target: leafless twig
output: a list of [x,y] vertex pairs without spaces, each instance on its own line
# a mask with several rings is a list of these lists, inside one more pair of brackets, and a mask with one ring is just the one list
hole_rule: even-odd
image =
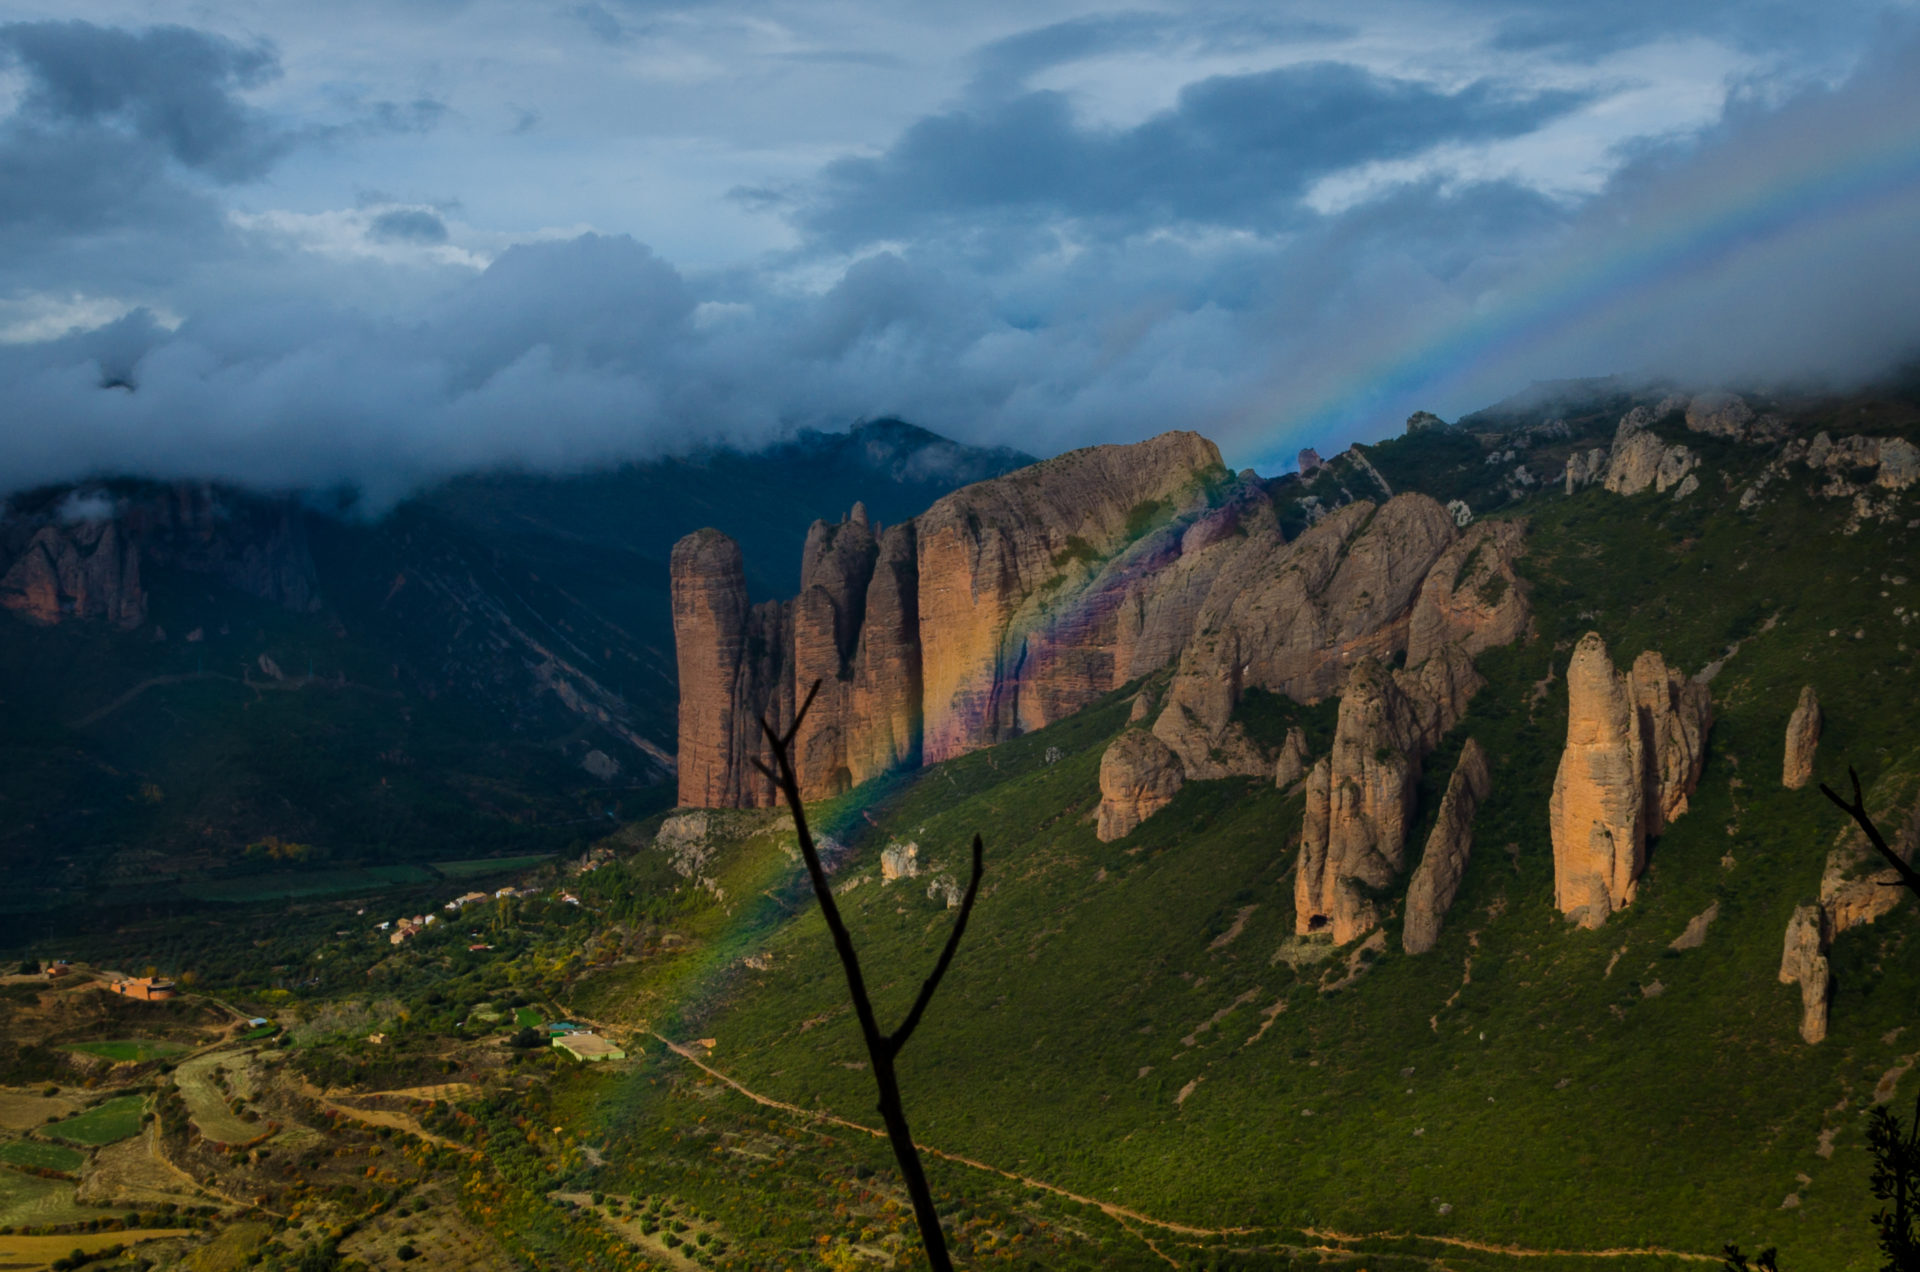
[[1920,874],[1891,848],[1867,812],[1862,795],[1860,782],[1855,770],[1849,766],[1849,776],[1852,782],[1853,798],[1851,803],[1844,799],[1824,783],[1818,788],[1830,801],[1850,815],[1863,831],[1874,848],[1889,862],[1899,875],[1900,883],[1920,896]]
[[973,839],[971,877],[952,930],[935,967],[922,986],[907,1016],[892,1033],[883,1033],[879,1027],[852,939],[839,911],[806,820],[792,755],[792,745],[821,685],[816,680],[784,734],[763,717],[761,724],[773,754],[773,767],[755,758],[754,766],[776,784],[793,813],[798,841],[819,904],[844,970],[879,1092],[878,1107],[910,1197],[930,1268],[937,1272],[951,1272],[952,1264],[919,1154],[910,1134],[901,1099],[894,1061],[914,1032],[954,957],[975,901],[983,871],[983,842],[977,834]]

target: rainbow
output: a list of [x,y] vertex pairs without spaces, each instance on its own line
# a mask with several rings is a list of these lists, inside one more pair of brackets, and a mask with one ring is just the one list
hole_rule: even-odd
[[[1799,234],[1849,219],[1857,220],[1888,212],[1920,191],[1920,131],[1889,125],[1875,132],[1869,123],[1855,143],[1826,145],[1812,163],[1721,182],[1704,182],[1671,213],[1642,216],[1636,230],[1585,253],[1562,250],[1560,264],[1539,273],[1471,318],[1431,327],[1425,337],[1364,364],[1292,412],[1277,432],[1292,440],[1330,436],[1349,438],[1395,405],[1419,399],[1438,401],[1461,397],[1469,381],[1495,367],[1521,365],[1525,356],[1574,331],[1579,324],[1649,288],[1703,276]],[[1278,472],[1293,465],[1276,436],[1255,466]]]

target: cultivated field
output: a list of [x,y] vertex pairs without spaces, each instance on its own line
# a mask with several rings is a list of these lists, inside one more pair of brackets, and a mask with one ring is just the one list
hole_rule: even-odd
[[[0,1170],[0,1227],[22,1227],[75,1222],[100,1217],[100,1212],[78,1205],[74,1183],[8,1170]],[[73,1247],[59,1250],[62,1255]]]
[[71,1173],[79,1171],[86,1161],[86,1155],[72,1148],[61,1145],[22,1140],[0,1143],[0,1163]]
[[66,1049],[123,1063],[142,1063],[183,1053],[190,1049],[183,1044],[159,1040],[116,1040],[68,1044]]
[[78,1250],[91,1254],[117,1245],[128,1246],[155,1240],[193,1236],[192,1229],[134,1229],[108,1233],[79,1233],[48,1236],[0,1235],[0,1267],[25,1270],[46,1267]]
[[0,1130],[16,1132],[30,1130],[56,1118],[68,1115],[80,1107],[80,1101],[66,1095],[46,1095],[39,1091],[29,1091],[0,1089]]
[[102,1205],[155,1205],[171,1201],[185,1203],[203,1200],[202,1195],[180,1171],[170,1166],[161,1156],[155,1141],[154,1128],[150,1126],[146,1133],[98,1150],[77,1191],[76,1198],[83,1203]]
[[215,1071],[223,1067],[233,1072],[228,1081],[237,1089],[248,1090],[241,1082],[239,1073],[250,1060],[250,1053],[216,1052],[181,1063],[175,1074],[175,1081],[188,1107],[193,1123],[207,1140],[222,1143],[246,1143],[262,1135],[267,1129],[264,1123],[247,1121],[232,1110]]
[[140,1128],[140,1120],[147,1098],[139,1093],[110,1099],[71,1118],[40,1128],[40,1135],[90,1147],[113,1143],[136,1134]]

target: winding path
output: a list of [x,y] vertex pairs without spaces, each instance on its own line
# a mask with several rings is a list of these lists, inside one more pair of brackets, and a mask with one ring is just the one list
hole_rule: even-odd
[[[1720,1256],[1678,1251],[1658,1246],[1593,1250],[1571,1249],[1541,1249],[1425,1234],[1386,1232],[1353,1234],[1314,1228],[1287,1230],[1262,1227],[1205,1227],[1157,1218],[1118,1204],[1075,1193],[1055,1184],[923,1144],[915,1144],[922,1153],[1039,1189],[1080,1204],[1095,1207],[1131,1231],[1137,1225],[1193,1238],[1244,1237],[1295,1230],[1310,1238],[1335,1243],[1335,1247],[1317,1247],[1328,1253],[1355,1253],[1344,1247],[1365,1241],[1419,1241],[1521,1258],[1550,1257],[1612,1259],[1637,1256],[1666,1258],[1718,1264]],[[886,1131],[834,1115],[807,1109],[753,1091],[729,1075],[706,1063],[695,1051],[656,1032],[651,1035],[677,1055],[759,1105],[884,1139]],[[1170,1264],[1175,1262],[1143,1235],[1133,1233]]]

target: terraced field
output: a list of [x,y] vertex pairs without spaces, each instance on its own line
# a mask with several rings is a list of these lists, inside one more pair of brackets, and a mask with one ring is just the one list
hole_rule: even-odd
[[79,1250],[91,1254],[117,1246],[130,1246],[155,1240],[193,1236],[191,1229],[137,1229],[120,1232],[63,1234],[51,1236],[0,1235],[0,1268],[36,1268],[46,1266]]
[[206,1139],[220,1143],[246,1143],[263,1134],[267,1128],[263,1123],[249,1122],[234,1112],[228,1103],[215,1070],[224,1067],[231,1071],[244,1067],[251,1053],[215,1052],[181,1063],[175,1074],[175,1082],[187,1105],[194,1125]]
[[[100,1212],[80,1205],[75,1200],[76,1187],[73,1183],[9,1170],[0,1170],[0,1227],[21,1227],[75,1222],[100,1217]],[[57,1252],[64,1255],[74,1247],[71,1243]]]
[[0,1163],[71,1173],[77,1172],[86,1162],[85,1154],[67,1146],[24,1140],[0,1143]]
[[91,1108],[74,1117],[40,1128],[43,1136],[90,1147],[110,1144],[134,1135],[139,1131],[146,1098],[143,1094],[132,1094],[113,1098]]
[[68,1050],[104,1058],[120,1063],[141,1063],[180,1054],[190,1049],[183,1044],[160,1040],[147,1040],[132,1039],[69,1044]]
[[78,1101],[67,1095],[47,1095],[42,1091],[0,1090],[0,1131],[26,1131],[73,1112],[80,1106]]

